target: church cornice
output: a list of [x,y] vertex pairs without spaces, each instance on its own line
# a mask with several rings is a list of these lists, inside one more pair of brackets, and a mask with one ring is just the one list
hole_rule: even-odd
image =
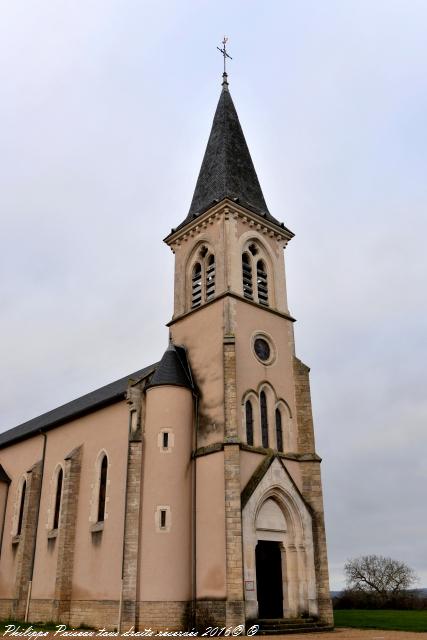
[[230,218],[239,219],[247,226],[282,243],[284,249],[290,240],[294,237],[294,233],[284,226],[280,227],[228,198],[224,198],[221,202],[211,207],[205,212],[194,219],[194,220],[178,230],[172,229],[171,233],[163,240],[172,250],[175,253],[176,248],[188,241],[192,241],[200,235],[211,225],[223,218],[226,220]]
[[244,303],[285,319],[291,322],[296,322],[296,319],[290,315],[267,306],[262,306],[256,302],[250,300],[241,295],[231,291],[224,291],[212,299],[206,302],[201,306],[190,310],[171,319],[166,325],[168,327],[185,318],[204,309],[209,306],[227,297],[230,297]]
[[223,441],[202,447],[197,448],[192,454],[192,458],[195,458],[213,454],[224,450],[224,448],[230,445],[238,445],[240,450],[259,454],[267,457],[268,459],[276,457],[286,460],[290,460],[300,462],[316,462],[320,463],[322,460],[318,454],[314,453],[280,452],[272,449],[247,445],[246,443],[232,440],[234,441]]

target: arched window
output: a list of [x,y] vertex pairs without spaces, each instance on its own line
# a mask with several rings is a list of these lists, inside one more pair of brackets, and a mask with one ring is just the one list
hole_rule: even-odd
[[277,450],[281,452],[283,452],[283,442],[282,421],[282,417],[279,408],[276,408],[275,415],[276,428],[276,432]]
[[23,521],[24,511],[26,492],[26,480],[24,479],[21,489],[20,498],[19,513],[18,518],[18,522],[17,526],[16,535],[20,535],[22,531],[22,527]]
[[251,259],[247,253],[242,253],[242,268],[243,290],[243,294],[245,298],[253,300],[252,268]]
[[59,525],[59,518],[60,514],[62,493],[63,477],[63,472],[62,467],[59,470],[57,477],[54,510],[53,529],[58,529]]
[[192,275],[192,308],[198,307],[201,303],[202,291],[202,271],[200,263],[196,263],[193,268]]
[[215,292],[215,257],[212,253],[208,258],[206,268],[206,301],[210,300],[214,296]]
[[98,508],[98,513],[97,522],[103,522],[105,518],[106,491],[107,483],[108,459],[104,453],[100,467],[100,481],[99,485]]
[[268,448],[269,444],[268,431],[268,424],[267,403],[266,396],[264,391],[261,391],[260,396],[261,425],[262,445],[264,448]]
[[259,303],[268,306],[268,288],[267,273],[265,265],[263,260],[258,260],[257,265],[257,283],[258,299]]
[[254,442],[253,419],[253,412],[251,400],[247,400],[245,404],[246,429],[246,434],[247,444],[253,446]]

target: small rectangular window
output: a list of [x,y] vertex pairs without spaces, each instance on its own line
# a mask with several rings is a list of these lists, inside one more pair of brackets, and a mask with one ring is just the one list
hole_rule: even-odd
[[160,528],[162,529],[166,528],[166,510],[162,509],[161,511],[160,509]]
[[163,448],[166,449],[169,447],[169,433],[167,432],[163,432]]

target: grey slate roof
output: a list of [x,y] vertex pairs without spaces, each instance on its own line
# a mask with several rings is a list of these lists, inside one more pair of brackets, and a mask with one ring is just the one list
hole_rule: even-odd
[[154,374],[149,383],[148,388],[158,386],[168,385],[177,386],[182,386],[195,391],[195,388],[185,348],[171,343],[165,352]]
[[130,379],[136,380],[143,379],[153,372],[159,363],[155,363],[137,371],[118,380],[80,397],[57,408],[19,425],[5,432],[0,434],[0,448],[4,447],[33,435],[41,430],[46,431],[54,428],[66,422],[103,407],[123,399]]
[[210,135],[198,178],[189,212],[186,218],[174,231],[182,227],[216,203],[227,197],[238,202],[245,207],[275,224],[283,228],[280,222],[269,213],[251,157],[229,90],[225,74],[222,90],[214,118]]

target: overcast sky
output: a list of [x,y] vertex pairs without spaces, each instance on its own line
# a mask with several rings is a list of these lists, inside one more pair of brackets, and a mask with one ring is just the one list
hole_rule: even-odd
[[157,360],[168,342],[165,324],[172,315],[173,256],[161,239],[186,216],[219,95],[222,59],[216,49],[225,31],[230,39],[230,88],[270,211],[297,234],[286,250],[290,311],[298,320],[295,329],[298,355],[310,365],[317,448],[323,459],[323,477],[332,589],[342,587],[344,560],[361,554],[378,553],[405,561],[421,576],[420,586],[427,586],[426,270],[427,158],[427,3],[423,0],[279,0],[145,1],[129,0],[53,1],[0,0],[0,173],[1,427],[2,431]]

